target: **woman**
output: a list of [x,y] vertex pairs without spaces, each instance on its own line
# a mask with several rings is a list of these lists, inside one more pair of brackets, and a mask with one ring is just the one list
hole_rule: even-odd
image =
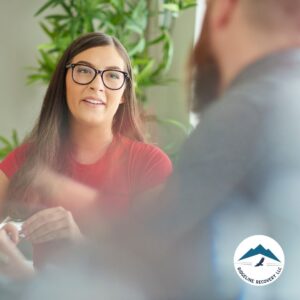
[[[39,194],[36,183],[40,176],[41,164],[51,171],[46,171],[47,176],[57,173],[64,180],[75,180],[86,190],[99,205],[99,209],[120,213],[124,212],[134,197],[163,183],[170,174],[172,169],[171,163],[167,156],[156,147],[144,143],[138,120],[138,114],[134,90],[131,65],[126,51],[117,39],[101,33],[90,33],[80,37],[71,44],[60,59],[48,88],[36,126],[23,144],[9,155],[0,165],[0,200],[4,200],[15,207],[21,217],[32,215],[24,224],[24,233],[34,246],[34,264],[38,267],[51,260],[51,255],[67,240],[78,241],[86,234],[82,220],[82,203],[77,199],[68,199],[63,203],[54,199],[57,195]],[[63,188],[64,184],[59,179],[55,181]]]

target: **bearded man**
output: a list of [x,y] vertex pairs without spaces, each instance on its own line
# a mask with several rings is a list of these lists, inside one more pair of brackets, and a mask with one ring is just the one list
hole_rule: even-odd
[[[158,245],[168,245],[169,275],[175,278],[176,299],[299,299],[300,293],[297,282],[298,251],[300,244],[298,233],[300,229],[300,139],[300,0],[208,0],[202,33],[194,49],[190,64],[195,92],[192,107],[200,116],[200,122],[185,144],[179,163],[161,198],[162,208],[152,216],[149,224],[143,221],[144,227],[148,228]],[[244,283],[235,273],[233,262],[235,250],[241,241],[252,235],[266,235],[276,240],[282,247],[286,257],[286,264],[282,276],[274,283],[265,288],[255,288]]]

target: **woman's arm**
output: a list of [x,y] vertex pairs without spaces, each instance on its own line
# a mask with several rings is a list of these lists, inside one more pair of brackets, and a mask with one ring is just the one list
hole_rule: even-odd
[[32,188],[38,195],[41,201],[45,203],[47,207],[61,206],[68,210],[69,210],[76,214],[79,212],[81,215],[87,209],[89,210],[95,203],[99,196],[99,192],[94,189],[65,176],[51,170],[43,166],[37,174],[32,184]]
[[42,208],[43,205],[47,208],[40,210],[24,222],[22,230],[28,240],[34,244],[44,243],[49,241],[62,239],[74,242],[82,242],[84,238],[75,220],[80,215],[81,222],[89,224],[90,220],[96,218],[96,205],[99,196],[99,192],[85,185],[65,176],[51,170],[48,168],[44,167],[40,169],[32,183],[33,192],[37,194],[38,201]]

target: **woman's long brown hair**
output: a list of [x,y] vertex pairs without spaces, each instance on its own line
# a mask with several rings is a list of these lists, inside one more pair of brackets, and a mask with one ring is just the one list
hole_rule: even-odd
[[34,177],[41,164],[59,172],[63,171],[65,167],[66,157],[65,145],[69,135],[69,111],[66,99],[66,65],[71,62],[74,56],[92,47],[105,46],[114,46],[125,62],[127,72],[129,76],[124,93],[124,102],[119,107],[113,119],[112,130],[114,135],[122,135],[134,140],[143,141],[144,139],[140,126],[140,122],[136,99],[134,90],[132,69],[129,57],[125,49],[119,41],[115,38],[98,32],[85,34],[74,41],[66,50],[58,63],[47,90],[37,122],[32,131],[24,142],[27,146],[26,151],[26,159],[24,163],[11,179],[8,189],[7,198],[9,206],[14,208],[11,211],[20,217],[22,215],[26,216],[26,211],[32,195],[30,187]]

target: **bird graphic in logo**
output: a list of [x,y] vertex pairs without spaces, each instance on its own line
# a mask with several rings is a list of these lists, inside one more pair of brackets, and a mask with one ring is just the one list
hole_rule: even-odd
[[263,263],[265,259],[266,258],[262,257],[259,262],[254,266],[256,267],[263,266]]

